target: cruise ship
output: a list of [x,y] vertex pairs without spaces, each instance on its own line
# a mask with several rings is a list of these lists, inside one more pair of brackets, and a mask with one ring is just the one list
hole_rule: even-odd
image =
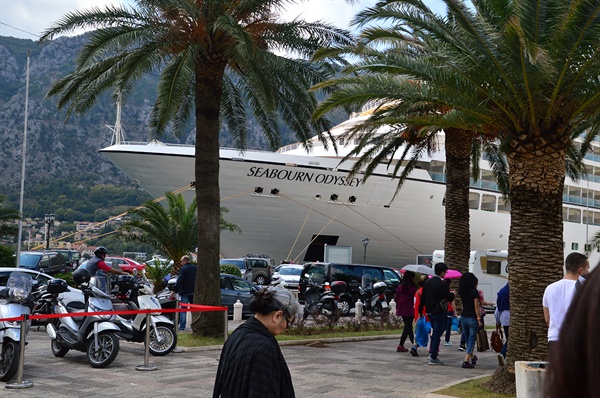
[[[343,246],[345,254],[351,253],[352,262],[385,265],[397,267],[416,262],[444,247],[444,221],[445,170],[444,133],[439,134],[439,150],[430,157],[423,157],[393,201],[398,180],[392,177],[387,165],[380,165],[367,180],[362,173],[348,179],[353,160],[341,162],[342,158],[355,147],[356,142],[345,142],[344,131],[369,116],[367,109],[330,130],[339,147],[337,154],[326,148],[315,136],[311,139],[312,149],[308,153],[301,144],[288,145],[274,152],[222,148],[220,152],[220,191],[222,203],[230,212],[224,217],[242,228],[242,233],[221,232],[221,255],[229,258],[254,253],[267,254],[277,262],[288,259],[298,262],[323,260],[327,246]],[[101,150],[105,156],[155,198],[170,192],[183,192],[187,200],[194,198],[194,146],[166,144],[156,140],[148,143],[126,142],[118,138],[114,144]],[[564,240],[565,255],[573,251],[586,252],[588,243],[600,229],[600,157],[590,153],[586,158],[587,175],[580,182],[566,179],[563,198]],[[495,179],[486,161],[482,161],[480,179],[471,182],[469,201],[472,250],[507,250],[511,207],[498,191]],[[590,260],[594,265],[598,254],[595,250]]]

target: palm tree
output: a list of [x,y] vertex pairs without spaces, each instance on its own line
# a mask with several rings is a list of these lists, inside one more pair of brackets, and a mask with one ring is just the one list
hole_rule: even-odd
[[[167,208],[153,201],[148,201],[138,208],[133,209],[128,212],[138,218],[126,220],[119,228],[128,241],[135,241],[149,245],[165,254],[175,262],[171,270],[171,275],[178,275],[181,267],[180,257],[194,252],[198,239],[197,205],[195,197],[188,207],[182,193],[176,194],[169,192],[165,195],[167,202]],[[242,232],[238,225],[223,218],[223,214],[228,212],[227,207],[221,207],[220,230],[228,230],[232,232]]]
[[[508,362],[545,359],[547,352],[547,327],[542,316],[542,296],[546,286],[562,277],[563,246],[562,198],[565,174],[575,172],[582,155],[574,144],[575,139],[583,140],[582,151],[598,133],[598,123],[589,123],[587,132],[582,137],[582,124],[596,118],[600,107],[600,60],[597,49],[600,26],[596,16],[600,10],[600,0],[563,2],[558,0],[535,1],[517,0],[490,1],[472,0],[472,8],[460,0],[444,0],[448,10],[447,18],[437,16],[419,0],[399,0],[382,3],[394,20],[406,24],[402,34],[406,43],[423,47],[416,57],[413,52],[399,50],[395,60],[398,71],[413,79],[425,83],[418,86],[405,84],[395,93],[398,97],[453,109],[450,114],[432,114],[415,122],[444,129],[455,128],[493,135],[506,157],[510,172],[511,223],[509,241],[511,328]],[[497,372],[495,379],[503,382],[514,378],[505,367]],[[543,260],[539,254],[542,249],[544,253]]]
[[0,237],[7,236],[13,236],[17,234],[18,228],[12,223],[15,221],[20,219],[19,211],[15,209],[7,208],[3,207],[2,205],[4,201],[4,196],[0,195]]
[[[315,94],[307,92],[307,88],[324,78],[330,69],[306,61],[318,48],[338,42],[350,44],[350,35],[325,23],[310,23],[297,19],[290,22],[279,22],[277,13],[293,0],[134,0],[131,8],[112,7],[69,13],[43,34],[42,41],[82,28],[97,28],[80,54],[75,71],[55,84],[48,95],[58,95],[58,107],[69,105],[69,112],[83,112],[93,104],[100,93],[113,87],[115,99],[122,94],[126,97],[134,81],[147,72],[161,71],[158,93],[151,119],[151,126],[157,134],[163,133],[169,121],[178,132],[193,113],[196,127],[195,177],[199,224],[198,249],[204,260],[204,271],[199,273],[194,297],[197,303],[220,304],[219,275],[219,129],[221,119],[228,124],[240,148],[245,148],[247,112],[253,113],[273,149],[280,145],[278,127],[281,121],[289,126],[303,143],[315,132],[327,128],[327,123],[310,123],[310,116],[316,104]],[[195,333],[218,337],[222,332],[223,319],[218,313],[201,313],[192,326]],[[283,52],[296,54],[298,60],[281,56]]]
[[172,274],[177,275],[181,266],[180,260],[182,256],[193,252],[197,244],[198,223],[197,218],[197,206],[195,198],[188,207],[182,194],[175,194],[166,192],[167,207],[153,201],[148,201],[138,208],[130,210],[129,214],[138,217],[127,220],[121,225],[120,229],[128,241],[135,241],[149,245],[165,254],[174,261]]
[[[451,110],[433,106],[425,101],[411,102],[397,94],[396,87],[407,84],[418,85],[414,80],[407,81],[407,76],[397,70],[394,60],[399,48],[404,45],[396,27],[385,24],[390,18],[386,10],[375,8],[357,16],[354,23],[361,26],[384,20],[384,27],[370,26],[359,34],[359,44],[346,48],[323,49],[317,53],[317,57],[328,57],[333,54],[338,58],[342,53],[360,56],[361,62],[344,69],[345,75],[319,84],[315,87],[334,87],[333,93],[320,104],[313,117],[318,118],[331,111],[340,108],[353,108],[365,104],[379,104],[370,111],[369,118],[356,124],[346,134],[345,141],[358,141],[358,145],[343,160],[358,158],[351,171],[351,175],[364,171],[365,181],[379,164],[387,163],[398,180],[396,194],[424,154],[437,151],[440,129],[434,126],[421,126],[417,123],[407,121],[433,113],[447,113]],[[449,128],[444,133],[446,160],[445,228],[445,263],[462,272],[468,272],[471,246],[469,223],[469,189],[472,163],[472,177],[478,180],[480,156],[483,150],[494,167],[498,180],[505,183],[500,185],[505,188],[507,175],[505,160],[497,154],[497,148],[490,142],[481,139],[469,130]],[[416,56],[420,48],[412,48]],[[402,153],[399,158],[394,155],[398,152]]]

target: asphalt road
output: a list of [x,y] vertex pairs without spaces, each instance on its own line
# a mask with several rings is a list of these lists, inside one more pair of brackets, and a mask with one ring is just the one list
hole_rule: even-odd
[[[397,339],[318,343],[310,345],[283,345],[282,350],[291,371],[297,397],[365,398],[376,397],[425,397],[427,393],[454,381],[491,373],[497,366],[496,353],[479,353],[480,360],[476,369],[464,369],[460,367],[464,354],[458,351],[458,334],[452,335],[453,347],[442,346],[439,358],[446,362],[446,366],[428,366],[424,351],[419,358],[406,353],[395,353]],[[49,338],[43,330],[38,331],[34,329],[29,334],[25,352],[24,379],[33,382],[33,387],[25,389],[3,389],[0,396],[4,398],[21,397],[137,397],[211,397],[220,352],[220,348],[196,348],[162,357],[150,356],[149,363],[158,366],[156,371],[137,371],[136,366],[145,364],[143,345],[121,342],[121,349],[114,363],[104,369],[95,369],[88,365],[85,354],[81,352],[71,351],[63,358],[56,358],[51,354]]]

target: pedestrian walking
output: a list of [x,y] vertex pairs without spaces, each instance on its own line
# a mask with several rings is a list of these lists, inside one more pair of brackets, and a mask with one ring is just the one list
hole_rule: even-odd
[[444,363],[438,359],[439,346],[445,329],[447,307],[447,303],[454,300],[454,295],[450,290],[448,284],[443,280],[448,270],[446,263],[436,263],[434,269],[435,275],[425,282],[419,307],[419,314],[426,307],[432,328],[432,335],[430,345],[430,351],[428,359],[429,365],[443,365]]
[[396,316],[402,317],[403,325],[403,329],[399,343],[396,349],[397,352],[408,352],[409,350],[404,347],[405,341],[408,338],[414,347],[415,341],[413,330],[414,312],[414,297],[418,289],[416,284],[414,281],[415,273],[411,271],[406,271],[403,276],[401,283],[396,290],[395,299],[397,304],[396,311]]
[[478,280],[473,273],[467,272],[462,275],[459,281],[459,288],[458,293],[462,299],[463,309],[461,316],[461,323],[466,339],[466,351],[465,358],[462,364],[462,368],[474,368],[478,360],[477,356],[473,354],[476,339],[481,323],[481,318],[479,294],[477,290],[477,286]]

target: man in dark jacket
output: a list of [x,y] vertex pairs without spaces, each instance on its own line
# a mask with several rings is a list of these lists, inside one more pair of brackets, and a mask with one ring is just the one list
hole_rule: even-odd
[[[191,263],[191,258],[186,255],[181,258],[182,267],[180,270],[174,289],[175,292],[179,293],[181,303],[193,303],[197,266]],[[180,317],[179,328],[181,331],[185,330],[187,312],[181,312]]]
[[441,341],[441,337],[445,329],[446,316],[447,310],[447,303],[454,300],[454,294],[450,292],[449,285],[443,280],[448,270],[446,263],[437,263],[434,268],[435,276],[425,282],[419,306],[419,314],[422,314],[423,306],[425,306],[427,314],[430,320],[432,328],[432,334],[430,346],[430,354],[428,360],[429,365],[443,365],[443,362],[438,359],[439,346]]

